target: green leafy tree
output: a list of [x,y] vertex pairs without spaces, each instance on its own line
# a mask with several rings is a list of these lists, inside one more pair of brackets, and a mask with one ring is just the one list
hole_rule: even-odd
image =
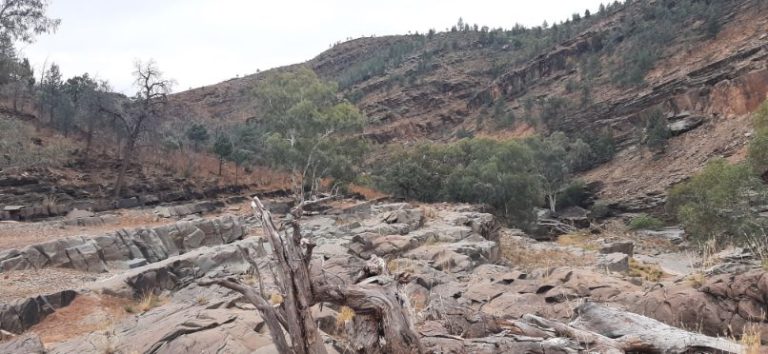
[[235,148],[228,158],[235,164],[235,183],[237,186],[238,180],[238,174],[239,170],[245,163],[251,159],[253,154],[251,151],[245,149]]
[[207,128],[202,124],[198,123],[194,123],[186,130],[186,136],[188,140],[192,142],[194,151],[199,151],[201,145],[205,144],[210,138]]
[[219,163],[218,174],[220,177],[222,173],[223,163],[224,159],[228,158],[233,152],[234,147],[230,139],[227,135],[219,134],[214,142],[212,150],[219,158]]
[[386,159],[380,162],[374,170],[375,180],[380,188],[399,197],[430,202],[441,200],[459,202],[484,203],[493,207],[499,215],[512,224],[524,228],[530,226],[534,219],[533,208],[541,201],[540,181],[534,170],[534,159],[531,151],[525,144],[512,140],[505,142],[500,142],[488,139],[464,139],[458,142],[446,145],[438,144],[423,144],[407,148],[399,148]]
[[63,83],[59,67],[57,64],[53,63],[47,71],[45,71],[43,78],[41,82],[40,103],[41,109],[43,112],[47,112],[49,119],[49,123],[53,124],[55,119],[54,110],[56,109],[59,98],[60,97]]
[[566,158],[570,170],[574,172],[585,171],[593,167],[598,163],[592,147],[581,139],[576,139],[568,144],[568,149]]
[[99,108],[98,102],[102,99],[100,96],[106,94],[109,89],[108,84],[99,82],[94,79],[87,73],[70,78],[63,83],[62,90],[63,94],[66,95],[70,103],[74,116],[74,120],[79,127],[86,132],[86,145],[84,153],[86,157],[90,150],[92,143],[94,133],[100,122],[103,118]]
[[0,3],[0,34],[16,41],[31,43],[37,34],[47,33],[55,31],[60,23],[60,20],[47,17],[45,13],[48,6],[48,1],[44,0],[2,0]]
[[528,145],[531,147],[536,164],[535,168],[537,173],[541,180],[544,194],[547,200],[547,204],[552,212],[556,211],[557,200],[560,193],[567,184],[571,168],[569,163],[567,150],[568,140],[566,136],[561,132],[556,132],[545,138],[535,138],[527,140]]
[[[23,109],[23,103],[22,98],[32,96],[34,92],[35,82],[34,72],[28,59],[26,57],[16,64],[11,81],[13,100],[13,107],[14,111],[18,112]],[[18,106],[21,101],[22,107]]]
[[365,121],[364,117],[355,106],[346,101],[339,99],[337,85],[319,80],[315,73],[306,67],[302,67],[294,71],[273,74],[256,88],[256,97],[263,107],[263,118],[260,122],[261,128],[265,133],[264,154],[273,166],[286,170],[291,174],[296,195],[304,199],[304,191],[308,186],[310,195],[319,189],[321,179],[326,178],[334,179],[334,183],[346,183],[355,178],[367,146],[360,135]]
[[714,238],[720,243],[743,240],[745,235],[751,234],[761,225],[754,206],[765,202],[766,188],[753,173],[749,166],[745,164],[731,164],[723,159],[717,159],[710,162],[700,173],[689,180],[673,188],[669,194],[668,206],[676,213],[678,219],[694,240],[705,241]]

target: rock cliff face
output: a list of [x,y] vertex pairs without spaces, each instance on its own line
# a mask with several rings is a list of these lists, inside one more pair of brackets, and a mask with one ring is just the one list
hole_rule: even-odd
[[[373,141],[386,143],[427,139],[439,141],[452,140],[469,134],[511,137],[559,130],[578,135],[588,132],[609,132],[624,151],[617,158],[618,162],[601,167],[586,176],[589,181],[599,179],[607,184],[603,196],[613,200],[621,191],[623,180],[636,180],[639,176],[623,174],[637,164],[640,179],[653,179],[646,187],[631,187],[630,199],[642,198],[690,175],[711,157],[736,154],[746,139],[743,135],[748,132],[747,115],[766,99],[768,92],[768,4],[757,0],[723,1],[714,25],[721,29],[713,39],[701,34],[704,23],[692,17],[682,21],[682,30],[660,46],[658,58],[640,85],[619,85],[613,77],[623,69],[618,63],[623,56],[632,50],[632,38],[650,15],[644,12],[640,2],[607,13],[575,27],[576,31],[553,45],[528,46],[513,42],[500,46],[487,40],[493,32],[457,31],[424,36],[394,36],[358,39],[339,44],[305,63],[323,78],[341,82],[343,91],[370,119],[364,135]],[[258,103],[253,98],[253,88],[265,73],[250,76],[177,94],[173,99],[194,104],[199,114],[217,120],[240,121],[258,117]],[[645,113],[656,109],[663,111],[676,131],[673,156],[662,158],[664,166],[679,165],[678,171],[662,171],[676,177],[654,178],[653,162],[641,145]],[[543,122],[538,117],[549,99],[561,99],[569,103],[568,109]],[[590,79],[587,101],[581,104],[582,89],[574,88],[589,72],[584,63],[593,60],[599,69]],[[502,128],[494,121],[494,106],[498,102],[513,121]],[[680,121],[681,117],[695,117],[694,125],[690,120]],[[275,70],[291,70],[290,66]]]

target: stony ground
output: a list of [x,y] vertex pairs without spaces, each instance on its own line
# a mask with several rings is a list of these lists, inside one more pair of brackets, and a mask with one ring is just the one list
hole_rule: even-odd
[[[503,328],[529,314],[567,323],[585,301],[642,314],[674,326],[689,328],[694,322],[704,334],[734,336],[759,337],[768,330],[760,312],[768,308],[768,278],[748,260],[717,268],[677,242],[675,229],[658,232],[628,232],[620,219],[597,224],[578,232],[561,236],[554,242],[536,242],[521,231],[502,227],[495,218],[470,205],[386,203],[343,201],[302,220],[302,232],[316,241],[317,266],[330,275],[352,281],[366,258],[374,255],[386,259],[389,272],[408,275],[410,281],[402,289],[410,301],[415,325],[430,352],[498,353],[501,348],[520,348],[521,338]],[[31,317],[24,336],[0,342],[0,349],[27,350],[20,345],[45,346],[47,353],[219,352],[242,353],[270,349],[270,341],[258,312],[237,294],[218,287],[199,287],[196,279],[231,276],[258,287],[253,267],[242,259],[239,247],[256,257],[267,294],[275,294],[267,246],[261,240],[257,219],[241,214],[238,219],[246,231],[245,238],[225,236],[221,224],[194,224],[206,235],[218,235],[216,239],[184,231],[194,217],[187,215],[165,220],[128,239],[136,244],[153,239],[147,247],[156,258],[132,270],[117,260],[104,263],[106,272],[93,273],[94,268],[78,269],[52,268],[13,270],[0,273],[0,305],[0,321],[4,325],[3,312],[34,308],[25,298],[72,288],[78,295],[46,316]],[[330,349],[342,352],[350,341],[350,316],[341,309],[327,306],[315,313]],[[99,243],[102,261],[106,255],[133,254],[129,251]],[[580,345],[569,338],[554,338],[574,346]],[[247,213],[246,209],[231,209],[224,212]],[[53,300],[64,303],[64,294]],[[187,245],[181,249],[167,242]],[[146,231],[158,238],[145,238]],[[491,340],[497,349],[487,347]]]

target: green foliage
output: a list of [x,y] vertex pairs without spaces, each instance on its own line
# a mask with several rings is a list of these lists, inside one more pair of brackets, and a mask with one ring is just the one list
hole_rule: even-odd
[[474,133],[462,127],[457,130],[455,134],[455,137],[459,139],[472,138],[474,137]]
[[646,116],[645,141],[646,145],[653,151],[662,152],[665,150],[668,140],[671,135],[668,125],[667,119],[665,118],[660,110],[654,110]]
[[590,209],[590,217],[597,220],[606,218],[606,217],[610,216],[611,212],[609,204],[603,201],[596,201]]
[[258,127],[263,143],[250,149],[257,152],[262,149],[267,162],[273,166],[290,172],[295,179],[297,194],[304,186],[310,186],[313,191],[321,178],[331,178],[340,183],[345,183],[354,179],[367,149],[367,143],[359,137],[366,120],[356,107],[349,103],[338,99],[336,84],[321,81],[315,73],[307,68],[303,67],[293,72],[276,73],[266,79],[256,90],[256,96],[263,106],[263,115]]
[[631,86],[643,83],[646,75],[664,53],[662,52],[674,38],[694,37],[698,35],[697,30],[693,24],[702,21],[706,24],[699,31],[705,33],[706,37],[711,38],[715,37],[720,28],[718,21],[725,9],[726,1],[709,1],[684,0],[680,1],[640,1],[631,3],[639,10],[640,16],[628,16],[622,19],[619,30],[615,32],[614,40],[610,41],[610,45],[621,43],[621,48],[616,47],[620,55],[613,68],[613,81],[620,86]]
[[357,83],[385,73],[387,69],[397,67],[410,55],[418,48],[422,46],[421,38],[409,38],[395,42],[390,45],[383,48],[379,51],[374,52],[371,57],[355,64],[346,69],[338,76],[336,80],[341,88],[347,88],[352,86]]
[[0,160],[0,171],[10,168],[27,169],[25,168],[44,166],[42,167],[60,166],[64,165],[69,158],[69,152],[75,148],[69,145],[68,140],[55,137],[45,140],[43,144],[39,145],[34,143],[33,139],[36,135],[35,130],[33,126],[15,118],[8,118],[0,116]]
[[630,230],[657,230],[661,229],[664,225],[662,221],[654,217],[644,214],[642,214],[636,217],[635,217],[629,222],[628,226]]
[[515,117],[512,111],[508,111],[506,108],[506,101],[502,98],[498,98],[496,102],[493,107],[492,117],[497,127],[503,128],[512,126],[515,122]]
[[447,201],[486,203],[494,207],[500,215],[519,227],[528,227],[533,219],[533,207],[542,204],[543,197],[547,196],[547,203],[553,210],[558,206],[583,205],[589,194],[583,183],[570,181],[572,171],[585,166],[594,156],[589,145],[580,139],[569,139],[561,131],[546,137],[535,137],[522,141],[513,140],[502,142],[481,138],[465,139],[448,145],[426,144],[393,150],[387,159],[379,161],[374,168],[374,179],[379,188],[400,197],[430,202]]
[[589,168],[594,167],[602,163],[609,161],[614,157],[616,150],[615,142],[611,133],[605,131],[595,134],[591,132],[584,135],[581,139],[589,144],[594,158],[593,162]]
[[48,5],[48,1],[40,0],[15,0],[13,1],[4,1],[2,5],[2,21],[0,24],[0,36],[5,37],[13,41],[32,43],[36,35],[55,31],[61,20],[47,17],[46,12]]
[[222,134],[218,135],[213,145],[212,150],[214,153],[222,159],[229,157],[233,151],[233,145],[231,141],[227,135]]
[[574,180],[567,184],[560,194],[557,197],[557,206],[562,209],[572,206],[577,206],[584,207],[588,206],[587,203],[591,194],[582,180]]
[[750,141],[748,153],[748,160],[753,169],[761,175],[768,171],[768,101],[765,101],[753,114],[753,126],[755,130],[755,134],[751,141]]
[[567,149],[568,149],[566,157],[570,169],[575,172],[585,171],[596,165],[595,161],[597,160],[594,152],[591,146],[582,140],[580,139],[576,139],[569,143]]
[[526,228],[534,219],[533,208],[541,199],[539,178],[534,172],[534,161],[530,149],[525,145],[513,140],[504,142],[500,142],[487,139],[465,139],[455,143],[446,145],[433,145],[423,144],[407,149],[400,149],[393,151],[389,158],[377,165],[374,172],[378,187],[397,196],[431,202],[442,200],[460,202],[486,203],[494,207],[500,215],[516,225]]
[[742,240],[744,236],[752,233],[760,224],[756,211],[753,207],[764,201],[766,193],[765,187],[755,175],[747,164],[731,164],[721,158],[710,162],[700,173],[689,180],[673,188],[669,194],[668,205],[676,214],[678,219],[692,238],[702,242],[712,238],[722,243]]
[[241,166],[245,163],[250,159],[252,158],[252,154],[253,154],[250,150],[242,149],[234,149],[232,153],[229,155],[229,159],[233,162],[234,162],[236,166]]
[[536,162],[535,169],[542,182],[543,192],[547,199],[547,203],[552,211],[556,211],[556,204],[558,195],[567,183],[571,168],[569,164],[567,151],[568,139],[562,132],[556,132],[547,137],[543,138],[538,137],[527,139],[526,143],[533,152],[534,159]]
[[210,137],[207,128],[202,124],[198,123],[194,123],[188,128],[186,132],[186,136],[193,144],[195,150],[199,150],[200,146],[208,141]]
[[541,109],[540,116],[542,123],[549,125],[553,121],[565,118],[571,105],[570,101],[566,98],[557,96],[553,96],[547,98],[541,102]]

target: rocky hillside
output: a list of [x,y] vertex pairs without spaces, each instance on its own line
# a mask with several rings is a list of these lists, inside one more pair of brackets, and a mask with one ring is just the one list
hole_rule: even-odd
[[[653,204],[653,195],[694,172],[713,156],[738,156],[750,130],[746,118],[765,99],[768,92],[768,3],[756,0],[727,0],[719,1],[635,1],[628,5],[614,5],[590,16],[583,16],[546,28],[498,30],[468,26],[449,32],[358,39],[339,44],[305,63],[324,78],[339,82],[342,92],[370,118],[366,136],[380,144],[425,139],[445,141],[469,135],[508,137],[555,131],[588,138],[600,134],[610,134],[622,150],[612,162],[586,174],[586,180],[604,182],[603,197],[646,206]],[[252,91],[265,73],[256,74],[177,94],[174,99],[191,104],[198,115],[215,120],[242,121],[260,116]],[[658,157],[641,148],[646,113],[659,108],[667,117],[674,135],[667,153]],[[274,70],[291,70],[291,66]]]

